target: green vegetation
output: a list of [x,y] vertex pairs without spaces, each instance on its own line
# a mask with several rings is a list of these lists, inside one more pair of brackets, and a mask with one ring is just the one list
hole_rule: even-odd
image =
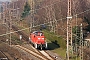
[[44,30],[44,34],[47,39],[58,46],[64,49],[66,48],[66,43],[64,39],[63,38],[63,37],[55,35],[54,33]]
[[63,58],[65,58],[66,50],[66,41],[60,36],[58,36],[55,34],[46,30],[43,30],[44,34],[47,39],[48,43],[48,48],[59,55]]
[[20,39],[15,35],[13,35],[12,38],[12,44],[22,44],[22,40],[21,42]]
[[80,27],[78,26],[76,26],[72,28],[73,38],[73,43],[78,44],[79,46],[80,36]]
[[[56,53],[61,57],[63,58],[61,59],[65,59],[66,57],[66,42],[63,38],[63,37],[57,35],[52,32],[46,31],[48,30],[43,30],[43,31],[48,43],[48,46],[49,50],[50,50]],[[73,54],[73,57],[69,60],[77,60],[75,59],[79,60],[79,57],[76,58],[76,55]],[[73,29],[74,34],[76,30]],[[76,28],[76,27],[75,26],[75,28]]]
[[24,7],[24,10],[21,17],[23,18],[27,16],[30,12],[31,9],[29,4],[28,3],[27,1]]
[[58,48],[52,51],[58,54],[58,55],[65,59],[66,53],[66,49]]

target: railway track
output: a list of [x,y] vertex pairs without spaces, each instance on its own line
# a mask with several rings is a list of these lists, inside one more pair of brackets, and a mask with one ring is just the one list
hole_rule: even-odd
[[21,38],[26,41],[30,40],[29,39],[27,35],[21,31],[19,31],[17,30],[19,30],[18,27],[17,27],[13,25],[12,24],[12,28],[14,31],[18,31],[18,32],[15,32],[19,35],[20,35],[24,36]]
[[[31,46],[33,45],[28,45],[28,47],[30,46],[32,47],[28,48],[23,46],[17,45],[13,46],[16,47],[29,53],[41,60],[41,59],[44,60],[56,60],[53,58],[47,53],[43,50],[42,51],[38,50],[37,50],[33,47]],[[28,42],[28,36],[23,33],[22,31],[18,31],[20,29],[16,28],[18,27],[12,26],[13,30],[14,30],[19,32],[16,33],[23,36],[22,39]]]
[[18,45],[14,45],[12,46],[18,49],[23,50],[28,53],[31,54],[39,60],[39,59],[42,60],[54,60],[54,58],[53,58],[49,55],[47,55],[49,54],[44,51],[38,51],[38,53],[35,52],[25,47]]
[[9,60],[7,56],[1,51],[0,52],[0,60]]
[[27,44],[27,46],[28,47],[24,46],[25,47],[31,50],[30,48],[34,49],[31,51],[35,51],[36,53],[45,57],[49,60],[55,60],[55,58],[51,56],[44,50],[39,50],[35,48],[32,46],[29,45],[31,44]]
[[53,60],[55,59],[51,57],[46,51],[42,50],[41,52],[40,50],[40,53],[47,57],[49,60]]

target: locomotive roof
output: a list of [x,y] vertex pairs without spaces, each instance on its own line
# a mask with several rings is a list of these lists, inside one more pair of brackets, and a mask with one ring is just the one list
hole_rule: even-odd
[[42,33],[42,31],[35,31],[32,33]]

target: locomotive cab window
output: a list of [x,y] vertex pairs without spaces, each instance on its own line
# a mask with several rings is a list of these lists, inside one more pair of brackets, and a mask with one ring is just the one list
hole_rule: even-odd
[[42,33],[38,33],[38,36],[42,36],[44,34]]
[[43,36],[43,33],[39,32],[35,35],[39,36]]
[[43,36],[43,33],[41,32],[35,31],[36,32],[32,32],[37,36]]

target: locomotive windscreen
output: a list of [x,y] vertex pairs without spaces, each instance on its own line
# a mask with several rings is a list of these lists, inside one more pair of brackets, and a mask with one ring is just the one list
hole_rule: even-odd
[[33,33],[37,36],[43,36],[43,33],[39,31],[36,31]]

